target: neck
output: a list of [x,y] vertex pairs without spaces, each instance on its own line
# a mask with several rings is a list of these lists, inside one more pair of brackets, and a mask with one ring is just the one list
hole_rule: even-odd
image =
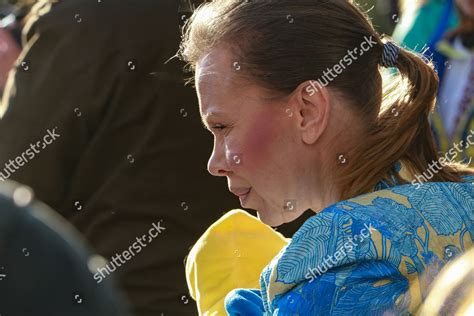
[[[340,175],[350,171],[351,158],[349,155],[353,148],[362,142],[365,132],[356,118],[350,111],[343,109],[330,121],[327,131],[315,146],[319,149],[314,158],[313,165],[317,166],[311,176],[313,185],[313,189],[306,193],[310,196],[311,208],[313,211],[318,212],[331,205],[341,201],[342,191],[338,179]],[[336,111],[341,109],[336,106]],[[350,125],[350,129],[346,128]]]

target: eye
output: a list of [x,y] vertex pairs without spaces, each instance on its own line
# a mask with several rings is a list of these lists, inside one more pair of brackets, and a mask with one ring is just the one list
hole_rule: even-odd
[[211,129],[223,130],[228,127],[226,126],[221,124],[218,124],[211,126]]

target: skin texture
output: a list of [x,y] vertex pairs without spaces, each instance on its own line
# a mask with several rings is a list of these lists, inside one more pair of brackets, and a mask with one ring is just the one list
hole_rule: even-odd
[[[306,92],[309,82],[304,82],[289,95],[283,96],[258,86],[240,76],[242,70],[233,67],[234,61],[231,52],[224,45],[216,47],[197,62],[195,80],[202,120],[214,136],[214,148],[208,163],[208,171],[215,176],[226,176],[230,191],[251,189],[247,197],[241,198],[242,207],[256,209],[260,220],[269,225],[276,226],[293,221],[309,208],[316,212],[329,205],[338,201],[339,191],[332,176],[336,168],[340,168],[337,158],[339,154],[349,149],[350,144],[354,144],[354,138],[358,133],[354,115],[342,104],[337,96],[327,88],[321,88],[319,92],[312,95]],[[353,126],[349,134],[344,126]]]

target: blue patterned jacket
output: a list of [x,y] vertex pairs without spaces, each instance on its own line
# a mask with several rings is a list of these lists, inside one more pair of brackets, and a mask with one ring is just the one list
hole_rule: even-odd
[[230,315],[381,315],[386,314],[407,315],[415,313],[428,292],[430,284],[445,264],[472,246],[474,234],[474,176],[464,176],[465,183],[426,183],[417,189],[412,185],[393,186],[332,205],[306,221],[293,237],[291,241],[271,262],[263,271],[260,277],[261,290],[238,289],[228,294],[226,308]]

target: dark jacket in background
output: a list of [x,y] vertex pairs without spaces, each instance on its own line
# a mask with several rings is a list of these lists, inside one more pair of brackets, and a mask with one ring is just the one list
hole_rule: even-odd
[[[188,250],[210,224],[231,208],[239,207],[238,200],[228,193],[225,180],[212,177],[206,170],[207,160],[212,149],[212,138],[201,126],[194,89],[184,87],[182,65],[177,60],[164,64],[177,51],[180,39],[179,26],[181,19],[178,0],[69,0],[50,5],[44,1],[34,8],[35,12],[24,30],[25,48],[5,93],[2,105],[6,111],[0,123],[0,173],[10,159],[23,156],[29,161],[8,177],[32,187],[38,197],[74,224],[84,235],[97,252],[107,259],[127,249],[159,220],[166,229],[139,253],[113,273],[126,293],[137,315],[193,315],[197,311],[187,292],[183,263]],[[34,152],[30,145],[42,140],[49,132],[61,135],[45,138],[50,144]]]
[[42,203],[35,200],[28,189],[13,183],[1,184],[0,185],[0,315],[23,316],[35,315],[40,316],[128,316],[123,298],[113,286],[112,277],[99,283],[93,279],[96,256],[92,256],[87,250],[81,237],[67,222]]
[[[226,179],[212,177],[206,170],[207,161],[212,150],[212,136],[202,128],[194,88],[184,86],[183,64],[175,59],[165,64],[179,49],[181,23],[187,7],[176,0],[77,0],[57,1],[53,4],[43,0],[35,6],[24,30],[24,49],[14,72],[10,76],[0,110],[6,111],[0,123],[0,171],[4,178],[13,179],[33,188],[38,198],[48,204],[77,227],[97,252],[109,260],[116,254],[126,250],[158,221],[165,230],[139,253],[116,270],[114,274],[139,316],[192,315],[197,312],[186,287],[183,261],[190,248],[205,230],[226,211],[240,206],[237,198],[228,193]],[[6,164],[19,158],[24,163],[8,175]],[[288,228],[278,228],[289,236],[300,224],[294,223]]]

